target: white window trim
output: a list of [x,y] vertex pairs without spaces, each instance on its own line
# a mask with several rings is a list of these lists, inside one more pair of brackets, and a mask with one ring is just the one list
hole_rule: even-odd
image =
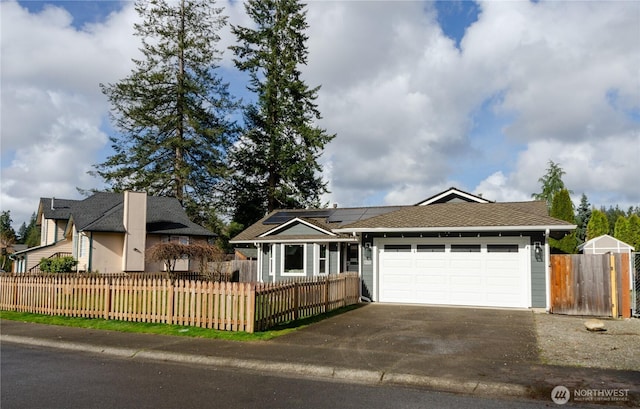
[[[281,243],[281,275],[286,277],[307,276],[307,245],[304,243],[299,243],[295,244],[291,243]],[[285,247],[294,245],[299,245],[303,247],[303,271],[301,272],[289,273],[285,272]]]
[[[326,276],[330,273],[329,258],[329,252],[330,248],[329,243],[314,243],[314,276]],[[326,248],[324,260],[325,260],[325,272],[323,273],[320,272],[320,260],[321,262],[320,253],[320,246],[325,246]]]

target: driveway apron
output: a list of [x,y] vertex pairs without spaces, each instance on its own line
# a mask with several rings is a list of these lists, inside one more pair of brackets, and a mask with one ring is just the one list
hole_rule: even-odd
[[533,312],[525,310],[441,307],[412,305],[382,304],[371,304],[323,321],[271,341],[297,349],[303,346],[307,348],[310,360],[323,359],[312,354],[329,350],[333,351],[332,359],[340,359],[345,366],[363,366],[385,372],[419,373],[455,377],[472,377],[495,376],[498,372],[505,376],[516,366],[520,367],[535,363],[539,361]]

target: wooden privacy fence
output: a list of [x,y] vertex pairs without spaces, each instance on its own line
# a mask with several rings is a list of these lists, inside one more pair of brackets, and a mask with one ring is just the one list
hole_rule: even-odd
[[[171,280],[163,278],[124,277],[40,276],[0,276],[0,309],[51,315],[109,319],[127,321],[161,323],[203,327],[221,330],[252,332],[265,329],[283,322],[329,311],[359,301],[359,277],[352,274],[342,274],[335,277],[319,279],[298,284],[280,283],[265,285],[250,283],[212,282],[189,280]],[[293,296],[292,288],[298,288],[297,295]],[[259,321],[255,316],[259,312]]]
[[630,317],[631,312],[630,293],[629,254],[616,254],[591,255],[587,254],[571,255],[551,255],[550,290],[551,303],[550,312],[558,314],[618,317]]

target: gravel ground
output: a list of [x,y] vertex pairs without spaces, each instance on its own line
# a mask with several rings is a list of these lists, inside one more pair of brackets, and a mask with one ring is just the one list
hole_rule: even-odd
[[640,371],[640,319],[635,318],[614,320],[610,319],[601,319],[604,323],[606,331],[598,332],[587,331],[584,324],[591,317],[580,317],[540,313],[535,315],[536,326],[541,359],[545,364],[558,365]]

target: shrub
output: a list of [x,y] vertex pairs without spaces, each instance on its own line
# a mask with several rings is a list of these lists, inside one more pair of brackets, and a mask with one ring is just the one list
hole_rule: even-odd
[[78,263],[73,257],[69,256],[63,256],[65,257],[51,258],[42,258],[40,262],[40,269],[42,272],[57,273],[64,273],[73,272],[75,267]]

